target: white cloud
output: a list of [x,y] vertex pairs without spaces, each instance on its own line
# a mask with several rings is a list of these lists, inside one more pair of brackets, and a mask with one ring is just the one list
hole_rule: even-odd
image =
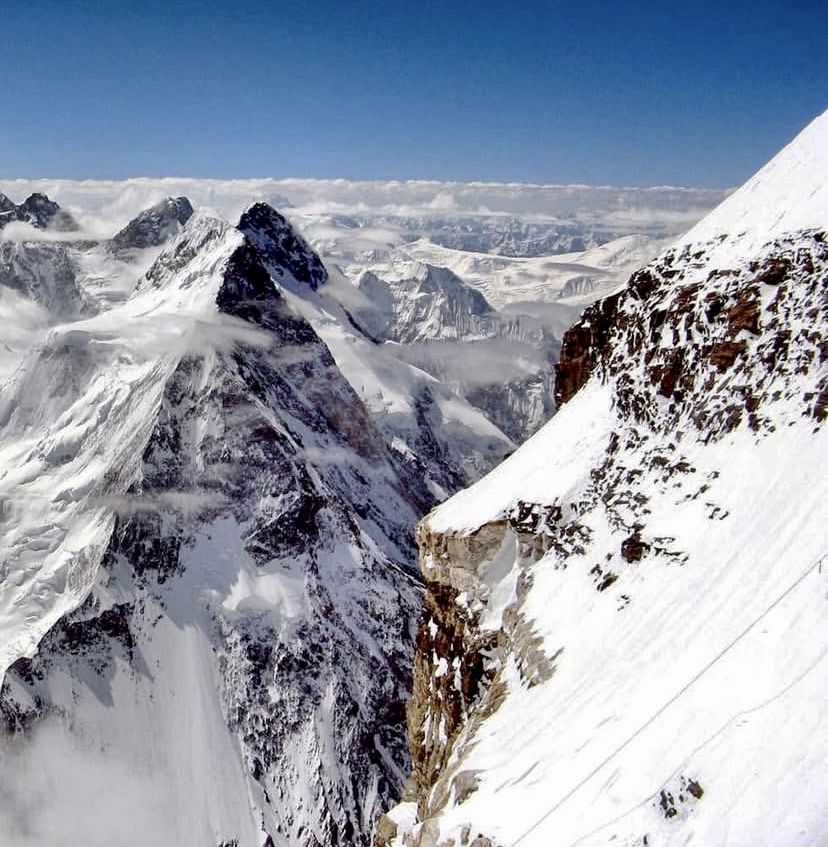
[[0,774],[0,847],[113,847],[145,847],[149,844],[174,844],[178,842],[172,801],[161,782],[152,779],[72,735],[56,721],[43,723],[20,739],[11,738],[2,742],[0,760],[3,764]]
[[138,213],[167,196],[187,195],[195,207],[211,206],[232,222],[254,201],[266,201],[296,218],[302,215],[349,214],[368,216],[433,217],[436,213],[448,216],[487,216],[516,215],[528,220],[554,222],[566,218],[585,221],[600,221],[613,212],[618,222],[679,224],[678,235],[686,221],[694,222],[703,211],[713,207],[728,193],[723,191],[666,187],[630,188],[418,181],[361,182],[344,180],[276,179],[218,180],[183,178],[137,178],[119,181],[24,180],[0,181],[0,190],[13,198],[22,198],[35,191],[47,194],[74,215],[86,231],[103,237],[112,235]]

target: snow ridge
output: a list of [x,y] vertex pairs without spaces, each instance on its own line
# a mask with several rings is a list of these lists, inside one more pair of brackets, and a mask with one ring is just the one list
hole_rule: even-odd
[[[429,845],[680,845],[692,840],[721,847],[757,843],[773,832],[775,844],[816,846],[828,837],[823,805],[827,727],[821,704],[828,689],[824,566],[828,395],[828,288],[828,242],[822,200],[827,179],[823,115],[756,177],[676,246],[633,275],[625,289],[589,308],[565,336],[556,380],[561,412],[483,480],[436,508],[418,527],[422,569],[428,588],[415,665],[414,696],[408,712],[414,765],[405,800],[382,821],[380,844],[410,847]],[[750,228],[729,233],[724,227],[750,221]],[[797,178],[803,162],[819,168]],[[751,206],[759,194],[769,205]]]

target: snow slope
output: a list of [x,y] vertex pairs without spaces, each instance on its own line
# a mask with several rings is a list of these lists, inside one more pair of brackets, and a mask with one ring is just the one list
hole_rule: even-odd
[[587,310],[565,339],[557,381],[576,392],[551,422],[485,479],[436,508],[420,525],[421,565],[430,588],[420,632],[409,718],[414,766],[406,800],[383,821],[383,843],[398,845],[685,845],[822,845],[828,840],[825,800],[828,723],[823,706],[828,689],[826,482],[828,383],[824,336],[828,325],[828,243],[826,207],[828,112],[675,247],[633,276],[626,289]]
[[721,247],[723,256],[753,253],[766,242],[782,234],[812,227],[823,227],[828,216],[828,188],[824,176],[828,168],[828,110],[815,119],[786,147],[742,186],[681,238],[683,243],[707,241],[724,233],[728,235]]

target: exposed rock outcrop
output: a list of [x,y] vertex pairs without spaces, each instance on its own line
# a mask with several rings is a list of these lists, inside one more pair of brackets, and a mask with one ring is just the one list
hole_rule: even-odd
[[170,240],[193,215],[193,208],[187,197],[168,197],[140,214],[132,220],[111,239],[109,246],[112,252],[117,253],[160,246]]
[[44,194],[40,193],[34,193],[25,199],[23,203],[17,205],[5,195],[0,192],[0,230],[13,221],[29,224],[38,229],[48,229],[60,232],[70,232],[78,229],[77,225],[72,216]]
[[275,269],[283,269],[280,279],[287,281],[293,279],[315,290],[327,281],[328,277],[327,271],[320,259],[310,246],[287,219],[266,203],[255,203],[242,214],[238,227],[271,267]]

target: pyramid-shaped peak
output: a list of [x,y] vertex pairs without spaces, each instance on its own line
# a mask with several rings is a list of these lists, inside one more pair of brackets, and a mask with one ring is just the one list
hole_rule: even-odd
[[267,203],[257,202],[248,208],[242,215],[238,226],[265,261],[270,272],[281,279],[290,277],[314,290],[327,281],[328,274],[319,257],[305,240],[285,217]]
[[193,216],[193,208],[187,197],[168,197],[140,213],[112,238],[111,246],[114,251],[123,251],[158,246],[166,242],[178,232]]
[[680,241],[684,243],[702,242],[726,235],[722,248],[731,250],[739,256],[749,255],[766,243],[786,233],[812,228],[824,228],[828,219],[828,109],[799,133],[796,137],[753,176],[694,227]]

